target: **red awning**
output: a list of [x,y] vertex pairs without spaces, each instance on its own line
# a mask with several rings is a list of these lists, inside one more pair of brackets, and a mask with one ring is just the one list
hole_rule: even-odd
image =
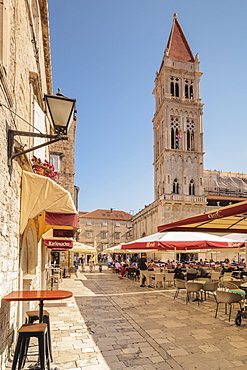
[[224,207],[202,214],[190,217],[164,225],[158,227],[158,231],[161,232],[168,230],[171,231],[197,231],[219,233],[225,233],[229,232],[234,233],[247,233],[247,201],[245,201],[240,203]]
[[49,212],[48,212],[46,212],[45,217],[45,224],[49,225],[64,226],[71,226],[77,228],[78,228],[78,214],[70,213]]

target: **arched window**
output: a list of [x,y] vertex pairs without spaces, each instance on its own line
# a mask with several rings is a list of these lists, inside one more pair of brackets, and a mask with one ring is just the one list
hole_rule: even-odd
[[175,149],[175,138],[174,129],[172,126],[171,131],[171,149]]
[[193,87],[191,84],[190,89],[190,99],[193,99]]
[[179,97],[179,86],[177,82],[175,85],[175,96],[178,97]]
[[191,180],[189,186],[189,195],[195,195],[195,187],[194,182],[195,181]]
[[175,130],[172,126],[171,131],[171,149],[179,149],[179,139],[178,137],[179,133],[178,128],[175,128]]
[[194,132],[192,129],[191,134],[191,151],[194,151],[195,150],[194,145]]
[[179,194],[179,184],[177,179],[176,178],[173,182],[173,193],[175,194]]
[[195,149],[194,133],[195,127],[195,123],[193,119],[187,119],[187,123],[186,121],[187,127],[187,134],[186,132],[187,140],[187,150],[190,151],[194,151]]
[[191,149],[191,137],[190,132],[191,131],[187,130],[187,150],[190,151]]
[[174,82],[171,82],[170,87],[170,91],[172,96],[174,96]]
[[186,83],[185,88],[185,98],[189,99],[188,98],[189,96],[188,90],[188,86]]

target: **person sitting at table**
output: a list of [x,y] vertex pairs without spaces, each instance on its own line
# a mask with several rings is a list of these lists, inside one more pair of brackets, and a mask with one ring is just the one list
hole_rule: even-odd
[[207,277],[208,273],[206,271],[201,265],[199,262],[196,264],[197,268],[197,276],[200,277]]
[[127,270],[127,266],[125,263],[120,270],[120,274],[119,278],[123,278]]
[[195,269],[193,264],[190,264],[189,267],[188,272],[187,270],[186,277],[187,281],[190,280],[194,280],[197,276],[198,278],[197,274],[197,270]]
[[148,261],[147,267],[148,265],[148,271],[154,271],[154,268],[153,268],[155,265],[154,261],[152,259],[149,263]]
[[182,265],[180,264],[178,264],[176,268],[174,270],[174,279],[183,279],[184,281],[185,277],[185,273],[182,270]]

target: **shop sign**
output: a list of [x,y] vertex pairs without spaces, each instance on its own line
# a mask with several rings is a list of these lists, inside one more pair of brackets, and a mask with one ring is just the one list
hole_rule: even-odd
[[49,248],[53,250],[67,250],[72,248],[73,246],[73,241],[69,240],[59,240],[51,239],[53,240],[45,239],[44,241],[44,245]]

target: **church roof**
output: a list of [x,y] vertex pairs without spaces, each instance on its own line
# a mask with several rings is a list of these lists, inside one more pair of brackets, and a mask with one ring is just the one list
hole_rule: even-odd
[[179,61],[188,62],[194,62],[195,60],[192,52],[177,18],[177,14],[174,14],[174,18],[172,27],[166,48],[167,50],[168,56],[172,59]]

